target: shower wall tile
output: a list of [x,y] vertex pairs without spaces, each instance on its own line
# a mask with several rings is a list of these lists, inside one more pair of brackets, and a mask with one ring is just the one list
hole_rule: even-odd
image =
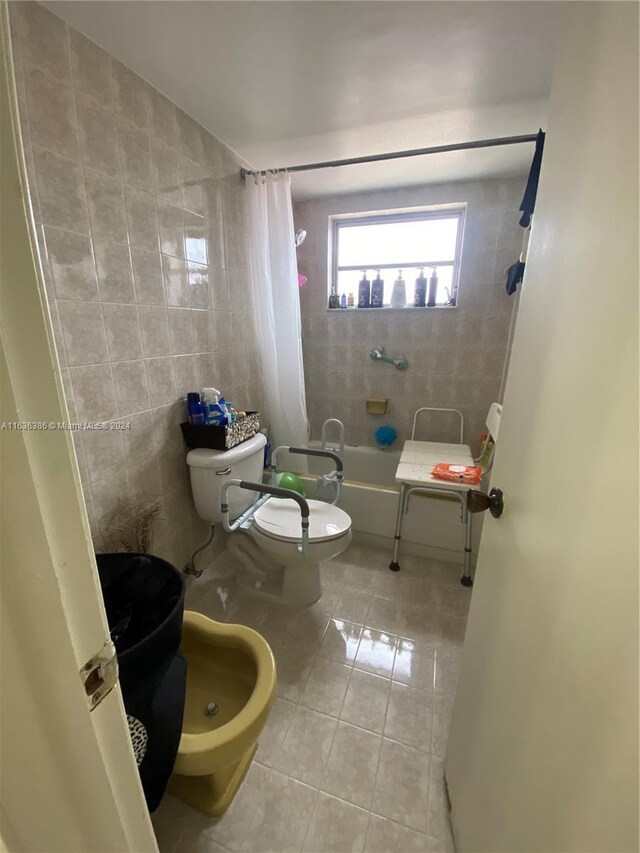
[[109,361],[102,307],[101,303],[59,300],[57,306],[64,340],[68,363],[71,366]]
[[167,310],[163,306],[140,305],[138,309],[142,342],[145,357],[149,358],[170,355],[171,351]]
[[148,101],[150,128],[152,136],[155,140],[161,140],[162,144],[174,150],[177,148],[177,109],[174,104],[158,91],[149,86],[148,93]]
[[50,272],[55,288],[55,296],[60,299],[74,299],[86,301],[99,300],[99,292],[91,240],[88,235],[78,234],[52,227],[45,227],[44,232]]
[[103,311],[110,361],[139,359],[143,356],[141,333],[137,305],[113,304],[108,303],[103,305]]
[[103,302],[126,303],[132,303],[136,301],[136,293],[134,287],[130,249],[126,243],[117,243],[111,242],[104,237],[96,236],[93,241],[96,267],[99,284],[100,297]]
[[68,34],[66,25],[50,11],[35,2],[21,2],[14,4],[18,11],[17,21],[18,21],[23,61],[29,66],[42,69],[55,78],[63,82],[69,82],[71,76]]
[[161,257],[157,252],[151,252],[133,247],[131,251],[131,257],[135,287],[135,292],[138,303],[153,305],[163,305],[166,301],[163,280]]
[[[308,283],[300,289],[307,400],[313,438],[318,438],[323,420],[335,416],[345,421],[349,443],[375,445],[374,432],[383,422],[394,425],[398,432],[397,447],[410,435],[413,412],[421,406],[459,408],[465,416],[465,442],[475,442],[480,435],[490,403],[499,398],[507,354],[507,342],[515,303],[505,292],[506,268],[517,259],[521,250],[522,229],[518,227],[518,209],[525,178],[519,177],[380,191],[302,201],[294,204],[295,226],[307,230],[306,242],[298,249],[299,272],[308,277]],[[336,214],[462,202],[467,205],[461,264],[458,308],[430,311],[382,312],[328,311],[328,216]],[[416,436],[439,441],[459,441],[458,421],[449,415],[422,415]],[[410,367],[403,373],[369,358],[369,350],[380,345],[391,355],[406,355]],[[388,397],[390,410],[386,416],[367,416],[364,403],[367,396]],[[413,271],[405,271],[409,294]],[[391,287],[390,274],[385,275],[385,286]]]
[[141,129],[147,129],[149,120],[148,91],[148,84],[120,62],[112,60],[112,69],[114,88],[116,112],[118,116],[130,122]]
[[[9,14],[28,187],[69,414],[73,421],[126,422],[126,430],[89,430],[73,434],[96,547],[109,527],[110,517],[123,499],[159,500],[162,514],[155,551],[180,566],[207,535],[206,526],[197,518],[189,493],[184,447],[179,425],[185,417],[184,395],[191,389],[213,384],[244,409],[262,408],[264,395],[253,330],[253,305],[249,278],[244,189],[237,175],[242,164],[232,152],[150,85],[44,7],[32,2],[9,2]],[[233,300],[229,297],[228,276],[235,286]]]
[[71,56],[71,66],[74,86],[78,93],[88,96],[103,106],[111,106],[113,102],[113,89],[110,57],[104,50],[73,28],[69,28],[69,36]]
[[74,93],[71,87],[62,86],[57,80],[37,68],[28,68],[25,74],[26,95],[32,135],[32,143],[53,150],[70,158],[77,159],[78,151],[78,140]]
[[102,106],[92,98],[82,94],[76,93],[76,104],[80,149],[82,162],[87,166],[111,176],[116,176],[120,173],[121,165],[118,143],[117,126],[114,114],[111,110]]
[[42,223],[82,233],[89,233],[89,226],[86,200],[83,183],[82,169],[79,164],[45,149],[34,148],[34,161],[33,166],[37,177],[40,214]]
[[129,131],[120,131],[119,137],[123,176],[125,183],[138,187],[149,192],[154,190],[155,186],[151,157],[150,138],[146,133],[133,129]]
[[127,220],[125,210],[123,186],[119,178],[109,176],[93,169],[84,168],[84,183],[89,211],[92,233],[101,235],[110,240],[126,244],[128,240]]

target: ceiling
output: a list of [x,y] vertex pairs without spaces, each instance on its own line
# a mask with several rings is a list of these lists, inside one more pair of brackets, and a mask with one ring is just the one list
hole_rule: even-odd
[[[378,2],[237,0],[233,2],[157,0],[49,0],[46,5],[155,86],[255,167],[265,168],[491,137],[535,132],[545,122],[557,33],[563,2],[426,2]],[[469,151],[293,175],[295,196],[302,197],[423,183],[525,173],[531,160],[532,146],[522,145],[479,151]]]

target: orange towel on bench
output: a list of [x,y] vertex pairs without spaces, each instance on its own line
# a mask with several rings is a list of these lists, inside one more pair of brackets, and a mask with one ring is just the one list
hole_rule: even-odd
[[482,468],[474,466],[467,466],[444,463],[437,463],[431,473],[434,478],[449,481],[464,483],[470,485],[478,485],[482,477]]

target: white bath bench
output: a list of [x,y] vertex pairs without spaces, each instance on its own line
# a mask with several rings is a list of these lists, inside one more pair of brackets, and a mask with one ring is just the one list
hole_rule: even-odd
[[[393,554],[389,569],[393,571],[400,571],[400,566],[398,561],[404,515],[408,512],[410,498],[413,493],[427,496],[456,498],[461,504],[461,521],[465,527],[464,566],[461,584],[471,587],[472,522],[467,503],[467,496],[470,489],[467,484],[436,479],[431,472],[437,463],[468,466],[476,465],[486,456],[483,477],[490,470],[494,451],[486,454],[490,440],[497,441],[503,406],[493,402],[486,419],[487,435],[481,446],[479,456],[474,458],[470,447],[463,444],[464,418],[460,410],[444,408],[420,407],[414,414],[411,439],[405,442],[400,458],[395,478],[400,485]],[[455,413],[460,419],[460,443],[444,443],[414,440],[419,414],[427,412]]]

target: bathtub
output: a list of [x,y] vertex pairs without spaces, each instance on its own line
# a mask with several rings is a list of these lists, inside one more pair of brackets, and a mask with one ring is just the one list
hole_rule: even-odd
[[[350,515],[355,539],[367,544],[387,548],[391,551],[398,505],[399,485],[394,481],[401,450],[355,445],[345,445],[343,458],[345,479],[339,505]],[[415,495],[411,497],[408,515],[404,519],[401,552],[431,557],[462,564],[462,552],[464,541],[464,528],[460,521],[460,505],[458,499],[438,498]],[[309,497],[314,497],[316,477],[335,468],[329,459],[306,457],[306,472],[300,456],[283,453],[277,459],[278,471],[296,471],[302,480]],[[473,561],[477,555],[481,517],[476,516],[474,528]],[[308,447],[320,450],[320,441],[309,441]],[[338,449],[329,442],[328,449]]]

